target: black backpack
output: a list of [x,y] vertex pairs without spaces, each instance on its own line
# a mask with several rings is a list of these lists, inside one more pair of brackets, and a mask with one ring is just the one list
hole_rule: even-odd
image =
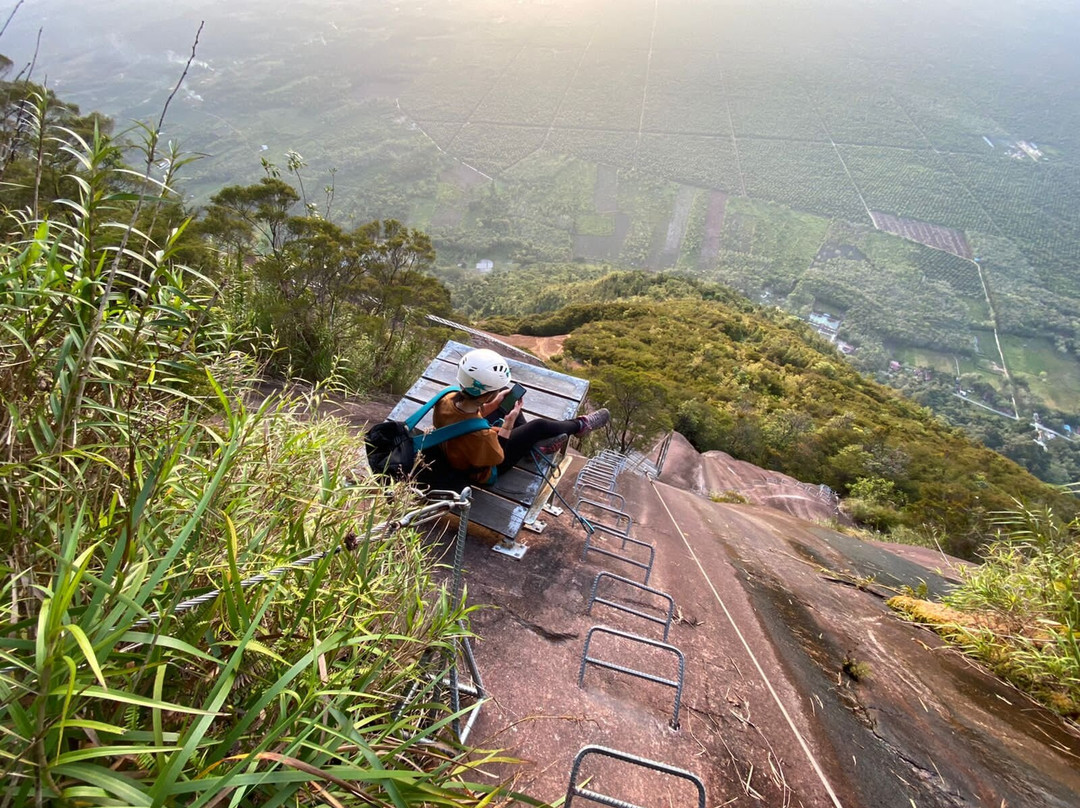
[[[461,391],[457,385],[446,388],[434,396],[404,422],[387,420],[370,428],[365,436],[365,441],[368,463],[373,473],[397,481],[424,476],[424,471],[433,465],[439,467],[439,463],[431,463],[442,456],[428,458],[421,454],[426,449],[430,449],[447,440],[490,427],[490,423],[484,418],[476,417],[442,427],[427,433],[416,435],[412,434],[417,425],[442,397],[450,393]],[[446,469],[441,469],[440,478],[449,476]]]

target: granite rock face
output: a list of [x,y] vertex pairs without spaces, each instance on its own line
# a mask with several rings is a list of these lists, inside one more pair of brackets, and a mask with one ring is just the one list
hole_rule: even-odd
[[[713,452],[703,456],[676,438],[659,481],[624,473],[618,483],[634,520],[631,535],[657,548],[649,586],[672,595],[676,609],[667,642],[685,655],[685,676],[677,730],[671,728],[675,689],[591,665],[577,686],[583,646],[590,627],[600,624],[660,641],[661,625],[596,602],[586,615],[592,584],[602,570],[641,582],[641,570],[593,552],[583,559],[584,531],[564,512],[540,535],[522,534],[530,550],[517,562],[470,541],[465,557],[469,602],[483,607],[473,615],[474,648],[491,699],[484,706],[469,743],[504,749],[524,763],[487,773],[492,779],[514,775],[520,790],[549,802],[565,796],[573,756],[587,743],[607,746],[694,772],[706,783],[709,806],[865,806],[869,808],[948,806],[1074,806],[1080,803],[1080,738],[1072,727],[946,647],[934,634],[898,619],[883,600],[905,585],[940,593],[950,586],[955,568],[938,554],[899,555],[823,526],[828,507],[800,484]],[[594,760],[581,773],[595,790],[640,805],[697,804],[688,782],[610,761]],[[669,680],[678,673],[672,652],[596,634],[589,655]],[[663,600],[605,577],[600,596],[661,616]],[[710,492],[739,491],[751,504],[713,502]],[[624,552],[615,538],[593,539],[609,550]],[[569,500],[576,465],[559,487]]]

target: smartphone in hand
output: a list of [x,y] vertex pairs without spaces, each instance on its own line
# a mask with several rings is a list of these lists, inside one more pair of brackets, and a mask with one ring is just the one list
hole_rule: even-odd
[[504,409],[508,413],[527,391],[520,383],[514,383],[509,393],[504,398],[500,404],[500,409]]
[[514,383],[510,390],[500,403],[498,408],[488,416],[488,421],[494,425],[500,424],[526,392],[526,389],[518,383]]

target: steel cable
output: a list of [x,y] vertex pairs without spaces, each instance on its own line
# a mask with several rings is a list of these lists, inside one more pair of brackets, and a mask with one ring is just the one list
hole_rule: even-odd
[[655,493],[690,554],[756,669],[759,675],[781,712],[816,774],[822,783],[835,808],[844,808],[826,776],[822,768],[788,711],[749,644],[717,590],[663,498],[653,478],[649,477],[649,481]]

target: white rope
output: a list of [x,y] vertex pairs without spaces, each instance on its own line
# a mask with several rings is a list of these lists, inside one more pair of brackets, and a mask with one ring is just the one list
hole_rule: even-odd
[[534,363],[538,361],[537,357],[529,352],[508,343],[500,339],[489,333],[443,318],[429,314],[426,318],[432,322],[450,327],[491,341],[499,345],[503,350],[514,353],[529,360]]
[[829,795],[835,808],[844,808],[820,765],[793,720],[765,672],[763,668],[705,570],[703,566],[657,488],[655,480],[648,478],[653,489],[683,541],[686,547],[758,672],[761,678],[794,734],[799,744]]

